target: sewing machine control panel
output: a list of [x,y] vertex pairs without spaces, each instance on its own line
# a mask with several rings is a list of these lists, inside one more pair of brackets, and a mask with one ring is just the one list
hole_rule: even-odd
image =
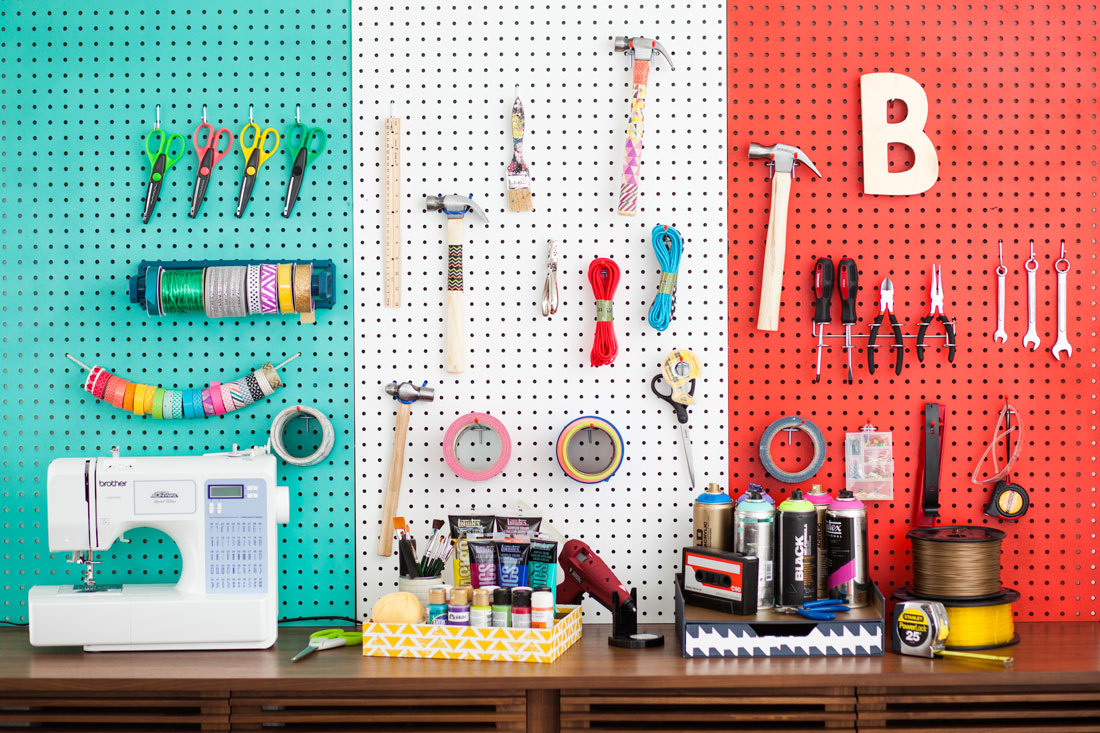
[[213,481],[205,483],[206,577],[207,593],[264,593],[267,589],[267,565],[268,507],[266,482],[260,479]]

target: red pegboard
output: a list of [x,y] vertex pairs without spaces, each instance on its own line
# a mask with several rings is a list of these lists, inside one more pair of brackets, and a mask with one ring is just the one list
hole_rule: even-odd
[[[870,505],[872,575],[887,594],[912,579],[907,539],[917,487],[923,403],[942,401],[950,411],[941,500],[944,523],[988,524],[1005,530],[1002,579],[1023,594],[1015,609],[1020,620],[1079,620],[1098,617],[1097,388],[1097,261],[1098,41],[1096,4],[1031,6],[941,5],[730,5],[728,13],[731,490],[738,491],[753,480],[784,496],[794,487],[766,477],[758,457],[760,433],[775,419],[793,413],[811,419],[827,433],[828,459],[816,479],[834,493],[844,486],[843,436],[868,421],[895,434],[895,500]],[[812,264],[822,255],[856,258],[861,278],[858,333],[866,333],[878,309],[878,283],[888,275],[896,287],[895,308],[907,334],[927,312],[931,264],[942,263],[946,313],[958,320],[959,352],[951,365],[945,351],[931,350],[920,365],[909,339],[902,376],[894,376],[892,353],[881,354],[875,376],[867,374],[865,338],[853,356],[856,384],[845,385],[844,354],[836,339],[824,357],[822,383],[813,384],[816,340],[810,336]],[[863,195],[859,76],[880,70],[907,74],[923,86],[930,102],[926,132],[937,146],[940,168],[937,185],[923,195],[903,197]],[[817,180],[804,168],[792,188],[781,331],[767,334],[755,328],[770,190],[765,163],[746,158],[749,142],[794,144],[806,151],[825,176]],[[990,489],[970,484],[970,472],[988,440],[1005,396],[1020,411],[1027,433],[1013,478],[1030,491],[1032,509],[1019,522],[1002,522],[983,515]],[[1070,360],[1055,361],[1056,282],[1052,267],[1062,238],[1068,248]],[[1030,238],[1037,244],[1039,350],[1033,353],[1021,346],[1027,320],[1025,262]],[[995,344],[997,239],[1003,239],[1008,274],[1006,304],[1007,345]],[[891,153],[891,165],[907,165],[905,148]],[[839,328],[839,304],[834,293],[832,332]],[[810,452],[796,443],[780,453]]]

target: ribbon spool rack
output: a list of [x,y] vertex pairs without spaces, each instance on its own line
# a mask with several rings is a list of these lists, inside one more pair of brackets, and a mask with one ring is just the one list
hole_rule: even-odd
[[[140,305],[149,316],[204,314],[209,317],[244,317],[255,315],[298,314],[302,323],[314,323],[316,309],[332,309],[335,299],[335,265],[331,260],[301,261],[228,260],[204,260],[200,261],[143,261],[137,265],[137,273],[129,278],[129,301]],[[168,293],[175,294],[170,305]]]

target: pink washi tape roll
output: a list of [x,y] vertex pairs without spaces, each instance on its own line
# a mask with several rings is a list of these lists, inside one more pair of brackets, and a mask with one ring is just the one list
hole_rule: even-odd
[[218,382],[214,381],[210,383],[209,391],[213,408],[216,415],[220,415],[225,414],[226,410],[222,397],[221,384]]
[[[448,465],[457,476],[472,481],[484,481],[501,473],[510,459],[511,443],[507,430],[501,421],[485,413],[470,413],[455,420],[446,431],[443,441],[443,450],[445,459]],[[460,441],[469,440],[473,437],[471,432],[487,430],[496,433],[500,446],[500,455],[491,466],[481,470],[464,465],[455,453]],[[475,440],[482,440],[484,436],[479,433],[480,437]]]

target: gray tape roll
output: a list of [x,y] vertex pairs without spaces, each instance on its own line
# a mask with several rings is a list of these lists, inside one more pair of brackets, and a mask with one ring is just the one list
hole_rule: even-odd
[[[817,474],[825,463],[825,438],[819,427],[813,422],[796,415],[781,418],[772,423],[764,432],[759,443],[759,451],[761,462],[767,473],[776,479],[786,483],[800,483],[808,480]],[[773,440],[781,431],[791,428],[800,430],[809,436],[814,449],[814,455],[809,465],[804,469],[796,473],[786,472],[779,468],[771,456],[770,449]]]

